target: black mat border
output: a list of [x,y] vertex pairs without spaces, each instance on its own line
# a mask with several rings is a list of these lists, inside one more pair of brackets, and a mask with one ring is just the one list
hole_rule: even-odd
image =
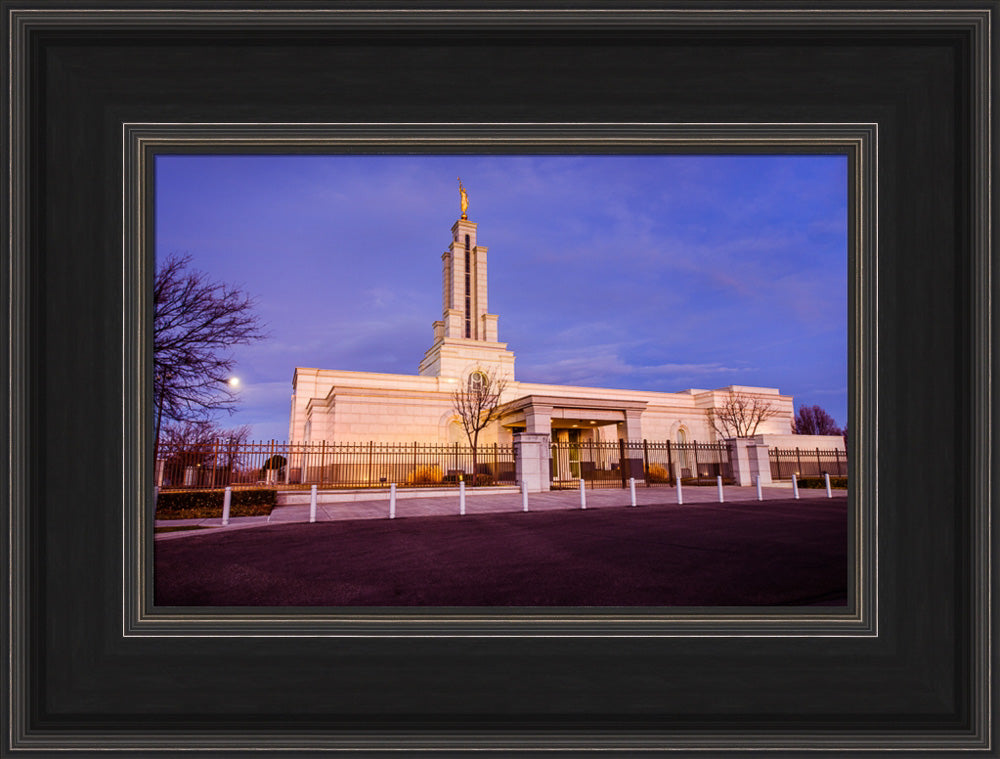
[[[846,268],[854,275],[856,296],[851,296],[851,371],[857,418],[858,448],[851,475],[867,485],[854,489],[849,518],[848,607],[839,608],[593,608],[424,609],[182,609],[156,606],[153,599],[152,534],[149,472],[142,464],[152,454],[148,419],[143,415],[126,414],[126,445],[136,477],[126,476],[123,501],[126,635],[410,635],[510,637],[514,636],[627,635],[645,636],[799,634],[840,636],[877,634],[875,470],[875,393],[864,388],[875,388],[877,348],[875,330],[862,330],[867,314],[875,314],[877,125],[769,124],[740,125],[676,124],[468,124],[230,125],[126,124],[123,129],[126,185],[124,278],[127,292],[140,295],[126,306],[133,322],[142,326],[155,244],[152,217],[155,157],[179,153],[345,153],[364,154],[467,153],[584,154],[728,153],[841,154],[848,159],[849,250]],[[148,390],[150,357],[141,326],[125,344],[126,410],[142,409]],[[140,513],[134,504],[148,502]]]

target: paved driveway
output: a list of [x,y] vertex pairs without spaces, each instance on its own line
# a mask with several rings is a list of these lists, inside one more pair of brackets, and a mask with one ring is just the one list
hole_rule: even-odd
[[628,491],[601,491],[584,512],[569,506],[578,493],[551,493],[532,497],[530,514],[512,510],[520,501],[500,497],[479,503],[470,497],[466,517],[456,516],[453,502],[441,499],[451,512],[411,518],[434,507],[429,498],[400,505],[415,511],[396,519],[375,518],[381,506],[353,503],[350,508],[372,509],[361,518],[331,518],[315,524],[275,521],[258,529],[219,529],[156,543],[154,579],[156,605],[337,606],[679,606],[843,605],[847,599],[847,498],[732,500],[722,504],[690,499],[680,506],[663,498],[670,491],[649,489],[637,508],[626,507]]

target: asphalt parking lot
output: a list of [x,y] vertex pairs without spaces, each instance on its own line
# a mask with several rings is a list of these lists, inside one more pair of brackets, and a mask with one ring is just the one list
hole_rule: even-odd
[[[627,490],[593,496],[586,511],[575,507],[579,493],[539,494],[528,514],[515,509],[518,502],[469,498],[465,517],[450,511],[386,519],[381,506],[350,505],[372,513],[306,523],[282,519],[196,533],[168,533],[155,543],[155,604],[162,606],[756,606],[844,605],[847,601],[848,521],[846,493],[840,492],[830,499],[819,493],[794,500],[780,491],[762,502],[750,497],[717,503],[706,488],[680,506],[666,491],[649,489],[636,509],[629,506]],[[429,510],[434,505],[414,503],[406,508]]]

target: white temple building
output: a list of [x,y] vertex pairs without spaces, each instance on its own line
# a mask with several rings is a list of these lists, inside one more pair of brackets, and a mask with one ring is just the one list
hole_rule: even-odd
[[482,433],[480,443],[510,443],[517,432],[543,434],[564,442],[599,440],[714,441],[719,438],[709,414],[726,403],[732,391],[757,397],[770,404],[778,413],[760,424],[756,434],[789,439],[794,415],[793,398],[775,388],[742,386],[662,392],[532,383],[516,380],[515,355],[499,337],[499,316],[488,311],[487,247],[479,242],[477,224],[466,218],[467,202],[463,191],[463,215],[452,225],[449,248],[442,254],[442,319],[433,323],[433,339],[413,375],[297,367],[293,374],[289,440],[297,442],[364,442],[446,444],[467,442],[453,403],[453,392],[479,371],[505,381],[500,418]]

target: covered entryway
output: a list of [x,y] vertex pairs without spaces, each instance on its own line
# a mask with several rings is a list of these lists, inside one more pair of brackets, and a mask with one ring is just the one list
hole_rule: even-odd
[[642,440],[641,417],[646,405],[646,401],[605,400],[592,398],[528,395],[500,407],[499,424],[513,433],[520,432],[547,436],[552,455],[544,464],[555,486],[597,476],[597,472],[609,472],[610,463],[593,454],[610,443],[620,440]]

